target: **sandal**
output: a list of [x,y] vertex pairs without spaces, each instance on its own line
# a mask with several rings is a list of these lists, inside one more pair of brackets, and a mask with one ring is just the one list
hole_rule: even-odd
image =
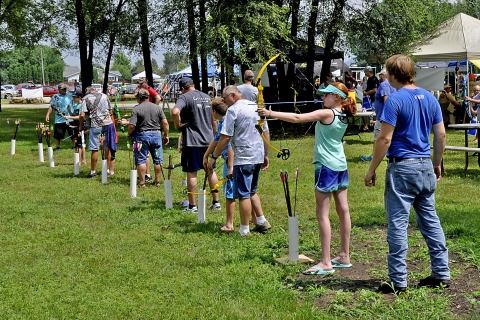
[[141,184],[142,183],[138,183],[137,186],[139,188],[145,188],[146,187],[145,183]]
[[160,187],[161,186],[160,182],[155,182],[155,180],[152,184],[157,187]]

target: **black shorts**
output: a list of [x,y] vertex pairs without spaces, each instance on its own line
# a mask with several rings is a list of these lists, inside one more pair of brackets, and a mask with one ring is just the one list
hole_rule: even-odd
[[208,148],[209,147],[183,147],[182,150],[181,160],[182,166],[182,172],[196,172],[203,169],[203,157]]
[[65,134],[67,131],[69,136],[73,134],[73,129],[65,123],[56,123],[54,126],[54,139],[58,139],[60,140],[65,138]]

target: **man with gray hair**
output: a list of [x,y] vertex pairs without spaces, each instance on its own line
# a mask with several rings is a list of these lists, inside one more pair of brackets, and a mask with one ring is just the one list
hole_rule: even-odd
[[229,107],[225,116],[224,123],[220,132],[221,136],[215,149],[211,156],[207,166],[209,171],[213,170],[216,160],[230,141],[234,150],[233,182],[234,180],[234,198],[239,199],[240,207],[241,223],[239,233],[242,237],[250,234],[249,225],[249,219],[253,208],[257,218],[256,227],[251,231],[260,232],[265,232],[272,227],[269,222],[264,217],[260,199],[257,193],[258,182],[261,168],[264,162],[269,160],[264,157],[264,143],[256,127],[257,122],[259,118],[256,111],[257,105],[245,100],[236,86],[230,85],[225,88],[222,95],[225,102]]
[[111,151],[116,151],[117,147],[116,142],[116,137],[115,128],[112,119],[112,107],[108,98],[104,93],[95,92],[94,88],[90,86],[86,88],[86,95],[82,102],[82,110],[79,119],[79,130],[83,132],[84,126],[84,122],[86,118],[86,114],[88,114],[90,120],[89,143],[89,149],[91,152],[91,168],[90,172],[87,176],[87,178],[92,178],[96,176],[96,166],[98,158],[98,151],[100,147],[100,136],[104,137],[103,147],[105,152],[105,156],[108,162],[108,169],[110,173],[114,172],[114,162],[115,158]]
[[160,124],[163,128],[163,141],[166,146],[169,142],[169,125],[162,108],[156,104],[149,102],[149,92],[142,88],[135,95],[138,105],[133,109],[128,128],[128,135],[131,136],[133,131],[137,130],[137,143],[140,143],[142,147],[138,152],[138,164],[139,186],[144,188],[145,184],[146,162],[150,151],[154,165],[155,176],[154,185],[160,187],[159,179],[162,168],[163,159],[162,140],[160,130]]

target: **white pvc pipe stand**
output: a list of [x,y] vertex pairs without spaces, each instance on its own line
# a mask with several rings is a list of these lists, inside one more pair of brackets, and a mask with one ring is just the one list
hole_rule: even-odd
[[38,143],[38,152],[39,160],[40,162],[44,162],[44,156],[43,147],[43,143]]
[[49,146],[51,147],[48,147],[48,151],[49,165],[51,167],[55,167],[54,160],[53,147]]
[[131,197],[136,197],[137,193],[137,170],[130,170],[130,193]]
[[205,190],[199,190],[198,200],[197,204],[198,216],[198,223],[205,223],[206,217],[206,199]]
[[108,180],[107,171],[108,167],[107,166],[107,160],[102,160],[102,184],[107,184]]
[[173,208],[172,193],[171,181],[169,180],[164,180],[164,185],[165,199],[166,209],[171,209]]
[[289,246],[289,261],[298,261],[299,257],[298,235],[298,216],[291,216],[293,217],[288,217],[288,224]]
[[74,175],[79,175],[80,171],[80,157],[78,152],[75,152],[74,155]]
[[15,155],[16,144],[16,140],[12,139],[11,142],[11,155]]

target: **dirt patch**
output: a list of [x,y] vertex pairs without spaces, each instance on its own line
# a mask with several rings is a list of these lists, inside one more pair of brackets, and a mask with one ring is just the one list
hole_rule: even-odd
[[[351,292],[355,295],[358,291],[363,289],[375,291],[382,281],[388,280],[387,271],[386,252],[388,251],[387,244],[385,240],[386,228],[367,228],[357,234],[352,234],[351,252],[353,268],[337,269],[335,273],[324,277],[299,274],[294,279],[293,287],[300,291],[312,285],[325,287],[329,290],[326,294],[316,298],[315,302],[319,309],[327,309],[335,297],[335,291],[341,290],[345,292]],[[458,255],[450,252],[449,256],[452,279],[451,286],[440,293],[431,293],[449,297],[451,312],[461,318],[480,319],[480,273],[478,269],[465,261]],[[409,232],[409,249],[407,257],[407,264],[409,288],[414,289],[419,279],[429,275],[429,265],[428,250],[418,230],[413,228]],[[392,301],[397,298],[392,294],[381,296],[388,301]],[[315,253],[309,256],[316,258],[315,264],[318,260]],[[332,239],[334,249],[336,239]],[[361,257],[359,262],[354,256]]]

